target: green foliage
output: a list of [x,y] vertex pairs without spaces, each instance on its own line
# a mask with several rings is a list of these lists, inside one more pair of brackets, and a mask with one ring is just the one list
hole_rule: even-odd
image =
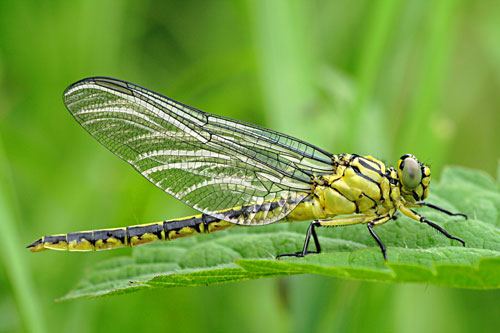
[[460,168],[449,168],[444,170],[441,182],[432,187],[433,192],[429,200],[450,210],[463,212],[469,215],[469,221],[459,217],[451,217],[430,209],[421,209],[424,215],[437,222],[452,234],[465,240],[468,244],[465,248],[441,235],[431,228],[402,216],[378,229],[378,233],[388,248],[388,261],[384,262],[379,249],[363,225],[318,230],[324,253],[303,258],[292,258],[274,259],[277,254],[297,251],[301,248],[307,223],[291,223],[249,228],[240,227],[215,234],[199,236],[135,248],[132,257],[119,257],[99,264],[71,291],[63,299],[124,293],[153,287],[198,286],[297,274],[318,274],[351,279],[390,282],[415,282],[475,289],[500,288],[500,193],[494,180],[484,173]]

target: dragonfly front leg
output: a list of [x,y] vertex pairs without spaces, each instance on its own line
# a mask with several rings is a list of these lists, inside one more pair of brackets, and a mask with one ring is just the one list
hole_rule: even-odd
[[[465,248],[466,244],[465,241],[460,238],[450,235],[445,229],[438,225],[432,222],[423,216],[411,209],[400,203],[398,209],[404,214],[409,217],[417,221],[425,223],[437,230],[448,238],[454,240],[459,241]],[[465,216],[467,219],[467,215],[459,213],[453,213],[434,205],[430,204],[426,204],[426,206],[439,210],[453,216],[458,215]],[[422,203],[421,201],[417,203]]]
[[468,219],[468,217],[466,214],[460,213],[454,213],[434,204],[425,202],[423,201],[418,201],[413,204],[409,204],[407,203],[408,206],[413,207],[420,207],[425,206],[439,211],[451,216],[462,216],[466,219]]
[[[385,251],[385,247],[378,236],[373,230],[372,227],[386,222],[393,217],[389,215],[380,216],[366,215],[359,215],[355,216],[352,216],[327,220],[321,220],[313,221],[308,228],[303,248],[302,250],[294,253],[278,254],[277,259],[287,256],[299,257],[303,257],[309,254],[321,253],[321,249],[315,229],[315,227],[322,227],[341,226],[352,225],[362,223],[368,223],[368,227],[371,234],[380,246],[385,259],[386,259]],[[312,236],[316,247],[316,251],[308,251],[311,236]]]

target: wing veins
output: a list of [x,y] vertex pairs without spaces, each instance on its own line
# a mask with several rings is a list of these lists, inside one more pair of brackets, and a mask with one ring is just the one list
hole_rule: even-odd
[[[152,183],[193,207],[213,216],[220,216],[221,212],[213,211],[252,203],[261,207],[270,207],[270,201],[277,210],[269,217],[265,214],[254,214],[243,222],[228,216],[227,220],[234,223],[253,224],[264,224],[271,223],[287,215],[302,200],[308,195],[311,175],[334,168],[330,159],[331,154],[298,139],[254,125],[207,113],[141,87],[127,82],[109,78],[88,78],[71,85],[64,94],[65,103],[76,120],[93,136],[110,151],[126,161]],[[162,165],[176,166],[167,170],[161,170]],[[169,154],[161,147],[169,147],[173,153]],[[108,117],[116,111],[117,117]],[[198,154],[199,150],[210,152]],[[88,111],[88,115],[77,115]],[[229,155],[230,159],[220,157]]]

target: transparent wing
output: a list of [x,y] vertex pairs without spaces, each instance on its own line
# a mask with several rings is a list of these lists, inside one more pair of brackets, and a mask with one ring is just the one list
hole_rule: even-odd
[[[112,152],[130,164],[156,186],[202,212],[230,222],[242,224],[267,224],[281,219],[293,210],[311,191],[311,177],[316,174],[332,173],[333,169],[331,154],[309,144],[286,135],[257,126],[198,110],[136,85],[124,81],[101,77],[95,77],[78,81],[66,89],[63,97],[65,105],[81,126]],[[252,204],[252,211],[261,214],[245,214],[243,222],[219,211]]]

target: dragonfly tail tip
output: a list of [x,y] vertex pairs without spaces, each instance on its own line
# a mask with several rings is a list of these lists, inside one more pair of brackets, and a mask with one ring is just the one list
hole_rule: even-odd
[[44,239],[40,238],[34,242],[26,247],[26,248],[30,249],[31,252],[37,252],[45,250],[45,248],[43,244],[43,240]]

